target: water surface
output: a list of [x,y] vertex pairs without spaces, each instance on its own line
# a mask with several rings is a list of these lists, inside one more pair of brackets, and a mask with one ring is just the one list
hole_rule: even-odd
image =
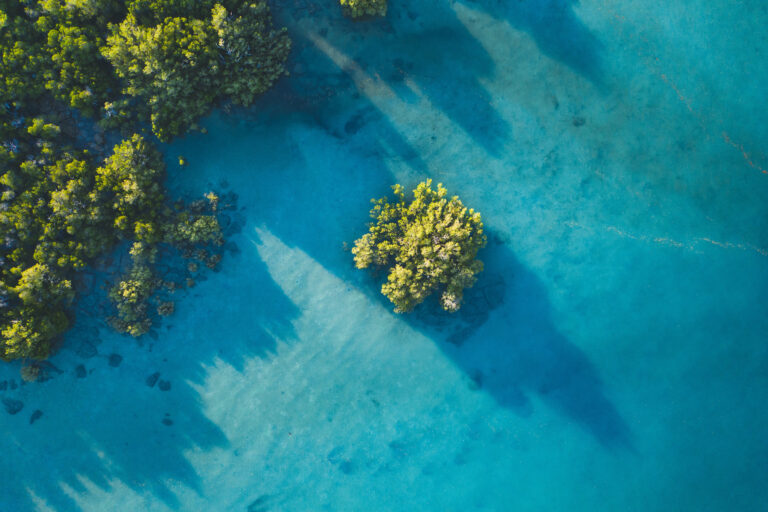
[[[679,6],[653,0],[392,1],[387,20],[355,24],[341,18],[333,2],[299,1],[274,9],[295,40],[290,75],[248,112],[215,113],[204,121],[208,134],[192,134],[165,147],[171,188],[177,195],[199,195],[212,189],[237,193],[237,210],[226,213],[232,235],[221,269],[178,298],[176,313],[138,343],[108,330],[99,319],[99,293],[86,297],[46,382],[18,386],[18,364],[0,367],[0,398],[25,404],[15,416],[1,410],[0,510],[240,510],[244,511],[377,510],[586,510],[763,510],[768,499],[768,385],[768,198],[767,8],[763,2],[692,1]],[[428,177],[441,182],[482,213],[492,241],[481,255],[487,267],[460,316],[442,316],[428,305],[407,316],[397,316],[379,295],[377,278],[355,270],[345,247],[365,230],[369,197],[384,195],[395,181],[410,187]],[[190,162],[183,170],[176,164],[179,154]]]

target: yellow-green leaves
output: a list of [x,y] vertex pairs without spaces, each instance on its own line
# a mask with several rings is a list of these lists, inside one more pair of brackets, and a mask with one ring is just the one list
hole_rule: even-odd
[[141,97],[145,106],[149,108],[149,114],[155,134],[163,141],[187,129],[192,122],[207,111],[216,96],[217,76],[219,69],[214,34],[207,22],[202,20],[178,17],[168,17],[156,26],[150,27],[140,25],[130,13],[107,39],[103,54],[113,65],[119,77],[124,80],[124,94]]
[[247,106],[251,104],[257,96],[266,91],[285,71],[283,66],[291,47],[291,42],[284,29],[276,31],[272,27],[271,18],[267,4],[263,1],[245,4],[238,12],[229,12],[220,4],[215,5],[212,12],[212,24],[217,36],[217,45],[224,64],[223,69],[222,90],[234,103]]
[[[136,98],[135,107],[140,109],[140,117],[151,120],[153,132],[163,141],[186,130],[218,100],[228,98],[237,104],[248,105],[260,94],[266,91],[284,72],[284,63],[290,49],[290,41],[284,30],[274,30],[268,6],[264,1],[243,4],[234,11],[228,11],[221,3],[206,11],[206,2],[190,2],[180,5],[134,2],[128,14],[107,39],[102,52],[123,82],[123,94]],[[119,110],[104,108],[109,117],[120,114]]]
[[357,18],[365,16],[385,16],[387,11],[387,0],[340,0],[340,3],[345,14],[353,18]]
[[[289,42],[283,32],[273,30],[265,2],[222,1],[214,11],[215,0],[0,0],[0,119],[0,250],[0,359],[47,357],[53,339],[69,326],[67,313],[74,295],[72,284],[78,272],[123,240],[131,244],[130,254],[135,268],[121,280],[118,309],[120,327],[135,335],[148,329],[147,302],[156,286],[151,270],[160,244],[167,243],[190,255],[202,251],[204,265],[214,267],[222,255],[207,252],[208,245],[222,244],[221,231],[215,217],[216,197],[210,196],[207,209],[170,208],[163,187],[164,164],[157,150],[140,136],[130,136],[151,120],[156,135],[166,139],[182,131],[213,104],[230,94],[237,102],[246,103],[272,83],[282,70]],[[119,128],[124,139],[106,158],[107,143],[116,133],[91,132],[82,116],[93,117],[100,128]],[[87,151],[74,149],[81,146],[87,133],[92,135]]]
[[382,287],[382,293],[394,303],[396,312],[408,312],[434,292],[440,290],[442,308],[452,312],[458,310],[461,304],[464,289],[474,284],[476,274],[482,271],[482,263],[476,259],[478,250],[485,245],[486,239],[480,214],[466,208],[456,196],[447,200],[447,190],[439,183],[436,191],[431,188],[431,179],[416,186],[413,201],[406,203],[403,186],[392,186],[398,201],[392,204],[385,198],[374,200],[370,216],[376,221],[370,225],[369,232],[356,241],[352,250],[357,268],[378,267],[390,267],[387,281]]

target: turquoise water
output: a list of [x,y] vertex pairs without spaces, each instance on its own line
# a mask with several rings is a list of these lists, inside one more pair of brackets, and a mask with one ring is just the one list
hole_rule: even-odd
[[[355,25],[340,17],[334,3],[300,0],[275,9],[295,40],[290,76],[247,113],[215,113],[204,122],[209,134],[192,134],[165,147],[173,192],[195,196],[213,189],[237,194],[237,210],[226,212],[231,237],[221,270],[178,297],[176,313],[138,343],[108,330],[101,322],[99,293],[82,300],[75,326],[49,367],[50,381],[19,386],[18,365],[0,366],[0,399],[24,408],[13,416],[0,409],[0,510],[146,510],[283,511],[345,510],[526,511],[760,511],[768,504],[768,213],[767,6],[761,1],[694,0],[676,6],[656,0],[394,1],[387,20]],[[375,278],[355,270],[345,247],[365,230],[369,197],[384,195],[395,181],[411,186],[428,176],[443,183],[482,213],[492,241],[482,254],[486,269],[459,316],[446,317],[427,304],[408,317],[395,315],[379,295]],[[179,169],[178,154],[191,163]]]

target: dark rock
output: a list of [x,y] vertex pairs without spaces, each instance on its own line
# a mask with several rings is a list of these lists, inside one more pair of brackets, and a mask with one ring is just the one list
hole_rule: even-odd
[[474,391],[478,390],[482,388],[484,375],[480,370],[474,370],[470,375],[471,383],[470,381],[469,388],[470,390]]
[[348,135],[352,135],[356,133],[365,125],[365,121],[362,115],[358,113],[348,120],[344,126],[344,130]]
[[169,418],[164,418],[160,421],[165,425],[167,426],[171,426],[173,425],[173,421]]
[[58,374],[62,374],[65,372],[48,361],[42,361],[37,363],[38,367],[45,373],[50,373],[54,372]]
[[42,417],[43,413],[41,410],[35,410],[32,414],[29,421],[30,425],[35,423],[36,421]]
[[158,386],[161,391],[169,391],[171,388],[171,383],[170,381],[160,380]]
[[220,195],[219,210],[235,210],[238,199],[238,195],[233,192],[228,192]]
[[147,377],[145,381],[147,386],[152,387],[154,387],[158,380],[160,376],[160,372],[156,372],[151,375]]
[[238,212],[235,212],[230,215],[230,222],[227,228],[224,232],[225,236],[230,236],[239,232],[240,232],[245,224],[245,216]]
[[1,401],[7,413],[11,415],[14,415],[18,413],[23,409],[24,405],[22,401],[6,398]]
[[232,223],[232,219],[229,215],[225,214],[220,214],[218,217],[218,221],[222,232],[226,232],[229,227]]
[[572,122],[574,127],[580,127],[586,124],[586,119],[583,117],[578,117],[574,117]]
[[343,460],[339,465],[339,470],[343,473],[347,475],[353,474],[355,470],[354,464],[350,461],[348,460]]
[[503,302],[505,293],[505,287],[504,283],[497,283],[490,285],[483,288],[483,294],[490,308],[496,308]]
[[331,463],[336,464],[342,460],[343,460],[341,456],[344,450],[344,448],[340,446],[337,446],[330,451],[325,458]]
[[84,378],[87,376],[87,372],[85,366],[81,364],[75,368],[75,374],[77,378]]
[[94,357],[99,353],[95,345],[88,341],[82,341],[77,350],[76,351],[77,355],[84,359],[88,359]]
[[262,495],[248,505],[247,512],[267,512],[269,508],[270,495]]
[[114,353],[109,356],[109,365],[112,367],[118,367],[122,363],[123,357],[118,354]]

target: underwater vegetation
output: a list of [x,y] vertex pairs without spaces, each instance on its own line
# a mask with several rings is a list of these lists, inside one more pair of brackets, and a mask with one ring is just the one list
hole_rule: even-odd
[[353,18],[358,18],[366,16],[385,16],[387,11],[387,0],[340,0],[340,3],[345,14]]
[[477,253],[487,242],[480,213],[465,207],[457,196],[447,199],[447,189],[438,183],[437,190],[431,188],[432,179],[419,184],[413,191],[413,201],[407,202],[402,185],[397,184],[392,187],[397,200],[391,203],[386,197],[373,201],[374,205],[370,213],[375,222],[370,224],[368,232],[356,241],[352,251],[357,268],[364,269],[370,266],[388,268],[387,282],[383,284],[381,292],[395,305],[395,312],[409,312],[434,292],[440,291],[440,303],[445,310],[455,313],[461,306],[464,289],[473,286],[477,275],[483,268],[482,262],[476,259]]
[[[63,2],[48,0],[0,0],[0,334],[0,359],[44,359],[50,354],[55,339],[70,326],[77,274],[124,242],[130,249],[131,266],[109,293],[117,308],[110,322],[115,328],[138,337],[150,328],[150,301],[160,286],[173,287],[159,279],[154,270],[161,245],[175,247],[186,257],[200,259],[208,268],[216,267],[222,256],[207,250],[222,245],[223,238],[216,214],[218,199],[213,193],[200,202],[170,204],[164,188],[165,165],[146,128],[162,141],[187,131],[219,101],[248,105],[285,73],[283,66],[291,47],[284,30],[274,29],[267,3],[235,0],[184,2],[173,0],[122,0]],[[173,313],[173,304],[164,301],[155,307],[160,315]]]

